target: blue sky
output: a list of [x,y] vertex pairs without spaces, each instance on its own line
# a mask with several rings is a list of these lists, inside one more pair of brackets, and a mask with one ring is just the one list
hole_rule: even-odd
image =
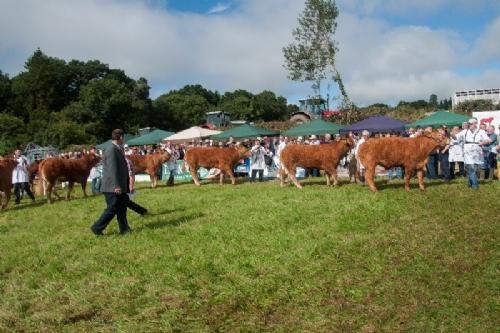
[[[147,77],[154,97],[187,84],[199,83],[210,89],[222,92],[241,88],[257,93],[266,89],[274,91],[293,102],[312,93],[309,84],[291,83],[283,66],[282,47],[292,41],[291,32],[296,25],[297,14],[303,9],[304,0],[44,0],[6,0],[0,2],[0,70],[14,76],[23,70],[24,63],[38,46],[49,55],[68,60],[75,58],[82,60],[98,59],[115,68],[121,68],[134,78]],[[440,98],[449,97],[456,90],[483,88],[499,88],[500,81],[500,0],[337,0],[340,11],[338,31],[335,37],[339,42],[340,50],[337,61],[348,91],[354,101],[361,105],[379,102],[396,102],[400,100],[427,99],[430,94],[437,93]]]

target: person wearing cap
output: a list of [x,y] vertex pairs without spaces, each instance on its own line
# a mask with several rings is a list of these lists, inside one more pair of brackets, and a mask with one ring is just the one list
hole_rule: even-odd
[[165,150],[170,154],[170,158],[167,162],[167,166],[169,170],[169,177],[166,183],[166,186],[170,187],[174,186],[174,179],[177,168],[177,161],[179,158],[179,154],[177,150],[173,147],[170,141],[167,141],[165,145]]
[[473,118],[470,119],[468,128],[463,130],[455,136],[464,146],[464,161],[468,177],[468,186],[473,189],[478,189],[479,185],[477,175],[479,168],[484,162],[482,146],[490,143],[491,141],[486,132],[478,128],[477,120]]

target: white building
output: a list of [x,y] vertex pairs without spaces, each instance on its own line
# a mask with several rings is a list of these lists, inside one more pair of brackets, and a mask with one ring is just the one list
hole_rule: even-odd
[[479,90],[460,91],[455,93],[452,97],[452,107],[455,108],[455,106],[462,102],[470,100],[479,100],[483,99],[488,100],[492,100],[493,104],[500,104],[500,89],[477,89]]

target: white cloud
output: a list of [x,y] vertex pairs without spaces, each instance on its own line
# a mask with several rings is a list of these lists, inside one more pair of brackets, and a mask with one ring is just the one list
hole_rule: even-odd
[[407,14],[429,14],[443,9],[454,10],[459,9],[469,11],[479,8],[485,8],[500,9],[500,2],[492,0],[338,0],[337,3],[343,8],[355,13],[359,13],[365,15],[370,15],[376,13]]
[[219,14],[226,11],[231,8],[230,4],[221,3],[217,3],[215,6],[210,9],[207,13],[209,15],[215,14]]
[[[241,88],[256,92],[269,89],[285,95],[308,95],[312,93],[301,85],[291,84],[283,67],[282,47],[292,41],[291,31],[297,25],[297,15],[303,7],[303,0],[240,0],[240,7],[224,15],[206,15],[172,12],[157,6],[148,6],[148,0],[72,0],[12,0],[0,2],[0,68],[14,76],[21,70],[26,59],[38,46],[47,54],[65,59],[98,59],[116,68],[121,68],[134,77],[145,76],[153,87],[177,88],[190,83],[200,83],[211,89],[226,91]],[[432,93],[437,93],[442,99],[458,89],[498,86],[498,71],[492,70],[474,75],[465,76],[455,73],[454,68],[473,59],[484,63],[500,55],[496,41],[500,28],[500,19],[496,20],[477,40],[473,49],[484,50],[478,54],[467,51],[472,48],[453,31],[435,30],[420,26],[392,26],[381,19],[345,13],[340,17],[338,36],[340,44],[339,67],[353,100],[360,104],[426,98]],[[387,0],[387,6],[397,6],[402,3],[417,4],[416,0],[403,1]],[[423,6],[432,6],[433,0],[417,1]],[[352,0],[360,5],[369,6],[369,0]],[[435,0],[442,4],[452,0]]]
[[489,25],[488,26],[484,33],[478,38],[474,44],[470,55],[468,59],[471,64],[476,63],[486,63],[489,61],[496,60],[497,62],[500,58],[500,16]]

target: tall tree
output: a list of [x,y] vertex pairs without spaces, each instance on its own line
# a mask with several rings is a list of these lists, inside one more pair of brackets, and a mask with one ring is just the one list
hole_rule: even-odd
[[312,87],[317,97],[321,97],[321,84],[324,79],[332,79],[337,83],[342,96],[344,104],[350,106],[351,103],[336,65],[336,55],[338,51],[338,43],[334,40],[334,36],[337,26],[337,19],[339,12],[334,0],[306,0],[303,12],[299,15],[297,28],[293,30],[294,42],[283,48],[285,60],[285,67],[289,72],[289,78],[295,81],[313,81]]
[[243,89],[239,89],[232,92],[226,92],[221,98],[220,106],[223,111],[229,114],[232,120],[254,120],[254,108],[253,104],[254,96],[253,94]]
[[0,113],[6,112],[6,111],[11,99],[11,81],[8,75],[3,73],[0,69]]
[[204,121],[206,112],[208,111],[209,105],[208,101],[203,96],[197,95],[183,94],[176,92],[171,92],[158,97],[153,103],[154,117],[158,122],[154,125],[163,129],[180,130],[196,125],[201,125]]
[[429,100],[429,106],[432,107],[437,107],[438,105],[438,98],[436,94],[431,94]]

